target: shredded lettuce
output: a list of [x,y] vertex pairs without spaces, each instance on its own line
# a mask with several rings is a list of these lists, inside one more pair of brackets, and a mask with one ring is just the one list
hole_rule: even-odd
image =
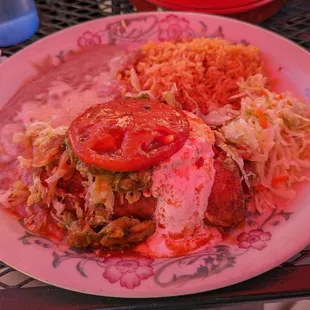
[[[13,140],[15,143],[20,144],[27,148],[28,147],[32,147],[33,151],[32,166],[35,167],[41,167],[45,166],[49,164],[57,158],[61,151],[61,149],[67,129],[67,126],[61,126],[56,128],[52,128],[48,123],[40,122],[34,122],[28,126],[24,132],[20,132],[15,134]],[[29,164],[22,158],[20,158],[21,164]]]
[[163,92],[162,95],[163,100],[169,105],[176,108],[181,109],[182,109],[182,105],[176,100],[176,94],[178,90],[176,85],[174,82],[170,90],[168,91]]
[[155,96],[150,92],[152,91],[141,91],[137,93],[132,93],[128,92],[123,96],[127,99],[141,99],[152,100],[156,100]]
[[21,205],[26,204],[29,194],[29,190],[27,186],[21,181],[16,181],[12,184],[11,188],[5,191],[0,192],[0,205],[1,205],[6,208],[12,208]]
[[208,125],[211,127],[216,127],[225,124],[233,119],[237,116],[239,115],[239,111],[234,109],[233,109],[232,105],[228,104],[224,106],[219,108],[220,109],[213,110],[206,115],[200,115],[200,116],[206,123]]
[[215,130],[214,132],[216,140],[216,145],[224,151],[226,152],[227,156],[231,157],[237,164],[238,165],[241,172],[244,180],[249,189],[251,189],[251,185],[249,181],[249,177],[247,173],[244,168],[244,161],[241,155],[239,154],[237,149],[230,145],[226,143],[224,136],[219,132]]
[[75,169],[70,165],[68,164],[69,156],[70,155],[66,152],[63,152],[61,156],[60,157],[58,165],[53,169],[52,174],[52,175],[44,181],[50,185],[57,182],[60,178],[64,177],[66,174],[70,174],[72,173],[72,169]]
[[89,198],[89,200],[93,206],[93,210],[95,205],[104,205],[105,207],[106,214],[106,218],[110,218],[108,217],[113,214],[113,210],[115,198],[112,188],[113,177],[107,175],[103,175],[93,176],[89,175],[88,180],[88,195],[86,194]]
[[56,215],[59,216],[64,212],[66,205],[63,203],[57,200],[59,199],[55,198],[54,198],[52,202],[53,206],[53,207],[56,211]]
[[273,197],[277,197],[285,199],[291,199],[295,197],[295,192],[292,188],[293,183],[304,181],[308,178],[303,177],[303,168],[310,167],[310,157],[307,153],[307,146],[310,145],[310,110],[308,105],[294,97],[289,93],[279,93],[272,92],[266,88],[266,79],[261,75],[255,75],[246,80],[239,82],[240,94],[232,97],[234,99],[239,97],[241,105],[240,111],[228,122],[224,120],[223,125],[219,130],[227,142],[232,145],[251,162],[253,170],[256,175],[256,180],[254,185],[258,189],[255,201],[256,207],[262,213],[267,207],[274,206]]
[[25,158],[22,156],[18,156],[19,163],[21,168],[25,169],[27,168],[31,168],[33,165],[33,161],[34,160]]
[[46,200],[48,195],[48,188],[43,185],[40,174],[41,176],[42,169],[35,169],[33,175],[33,183],[29,186],[30,194],[27,200],[27,202],[28,206]]
[[136,72],[134,68],[132,67],[130,71],[130,79],[132,87],[139,93],[142,89],[141,88],[140,82]]

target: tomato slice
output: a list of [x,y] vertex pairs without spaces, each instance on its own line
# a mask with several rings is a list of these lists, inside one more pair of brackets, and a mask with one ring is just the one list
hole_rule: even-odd
[[134,171],[139,170],[153,166],[164,160],[169,158],[183,146],[189,134],[189,124],[187,118],[183,112],[165,104],[156,101],[138,100],[118,100],[92,106],[81,115],[73,121],[69,129],[69,140],[72,150],[78,158],[87,164],[108,170],[119,171]]

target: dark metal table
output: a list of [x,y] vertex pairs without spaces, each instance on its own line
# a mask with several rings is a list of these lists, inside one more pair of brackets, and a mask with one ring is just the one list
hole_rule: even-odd
[[[64,309],[68,310],[83,309],[199,309],[256,301],[262,302],[273,300],[281,300],[293,298],[310,298],[310,246],[290,260],[267,273],[246,282],[226,288],[210,292],[188,296],[158,299],[126,299],[97,297],[70,292],[47,285],[21,274],[0,262],[0,289],[0,309],[18,310],[23,309]],[[37,6],[40,16],[41,24],[36,34],[26,42],[15,46],[3,49],[3,55],[9,56],[31,43],[47,35],[64,28],[85,21],[100,17],[130,12],[134,12],[132,5],[126,0],[37,0]],[[286,6],[274,16],[260,25],[291,39],[310,51],[310,0],[288,0]],[[249,308],[253,307],[249,303]]]

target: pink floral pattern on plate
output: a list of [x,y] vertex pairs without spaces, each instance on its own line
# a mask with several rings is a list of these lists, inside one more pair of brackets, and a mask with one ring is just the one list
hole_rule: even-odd
[[154,260],[150,258],[107,258],[104,262],[106,266],[102,276],[111,283],[119,282],[122,287],[129,289],[133,289],[141,284],[141,280],[147,279],[154,274],[152,264]]
[[261,250],[265,248],[267,244],[266,243],[265,241],[267,241],[271,239],[271,233],[269,232],[264,232],[264,231],[260,229],[256,229],[248,232],[243,232],[237,237],[238,243],[239,248],[247,249],[252,248],[257,250]]
[[100,45],[102,41],[101,37],[99,34],[93,33],[90,31],[85,31],[77,40],[77,44],[81,49],[86,48],[98,45]]
[[169,15],[164,19],[159,22],[158,29],[158,37],[160,41],[174,40],[178,39],[182,37],[184,38],[193,36],[193,31],[190,27],[190,25],[189,21],[184,18],[181,18],[175,15]]
[[[83,48],[101,44],[103,42],[113,44],[137,46],[146,42],[152,37],[156,38],[161,41],[177,40],[183,38],[208,37],[211,38],[225,38],[222,26],[220,25],[211,31],[210,30],[204,21],[199,21],[200,27],[195,30],[192,28],[188,19],[171,14],[160,20],[156,15],[154,15],[132,18],[126,18],[121,21],[112,22],[107,25],[105,29],[96,33],[92,33],[92,31],[88,30],[78,37],[77,42],[78,47]],[[244,40],[240,42],[246,45],[249,43]]]
[[133,290],[142,285],[148,279],[154,282],[159,287],[166,287],[181,286],[193,280],[203,279],[214,274],[216,274],[234,266],[238,258],[249,251],[263,250],[271,239],[272,234],[264,227],[268,225],[268,230],[272,227],[277,226],[284,220],[288,221],[292,213],[277,209],[277,207],[263,215],[249,212],[246,221],[246,227],[239,229],[232,233],[232,237],[239,242],[237,246],[225,244],[225,242],[214,247],[184,256],[164,259],[156,259],[145,257],[102,257],[94,255],[92,249],[74,248],[73,247],[63,250],[62,246],[52,241],[47,238],[28,231],[19,239],[24,245],[34,245],[53,250],[52,253],[53,259],[52,264],[54,268],[60,268],[68,262],[75,260],[75,270],[83,277],[88,278],[87,266],[91,263],[96,264],[101,271],[103,279],[114,285],[118,284],[121,287],[129,290]]

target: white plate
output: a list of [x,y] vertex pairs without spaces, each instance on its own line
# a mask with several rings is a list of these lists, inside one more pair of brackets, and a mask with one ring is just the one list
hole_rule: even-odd
[[[309,183],[298,189],[297,198],[289,205],[281,206],[259,217],[249,213],[246,225],[237,231],[229,240],[213,248],[183,257],[166,259],[126,258],[119,257],[109,258],[99,258],[84,252],[66,248],[26,231],[15,218],[0,209],[0,259],[18,270],[42,281],[61,287],[76,291],[99,295],[122,297],[156,297],[180,295],[201,292],[231,285],[258,275],[276,266],[286,260],[305,247],[310,242],[310,206]],[[25,79],[35,73],[32,64],[38,62],[48,55],[55,61],[60,61],[67,52],[93,44],[113,43],[120,45],[138,45],[150,40],[174,39],[185,36],[219,36],[234,42],[246,41],[260,48],[268,62],[272,72],[280,78],[280,88],[290,87],[297,95],[306,98],[310,98],[310,56],[308,52],[281,37],[254,26],[230,19],[199,14],[168,12],[170,13],[157,13],[122,15],[96,20],[67,29],[45,38],[21,51],[0,65],[0,90],[1,98],[0,107],[4,105]]]

